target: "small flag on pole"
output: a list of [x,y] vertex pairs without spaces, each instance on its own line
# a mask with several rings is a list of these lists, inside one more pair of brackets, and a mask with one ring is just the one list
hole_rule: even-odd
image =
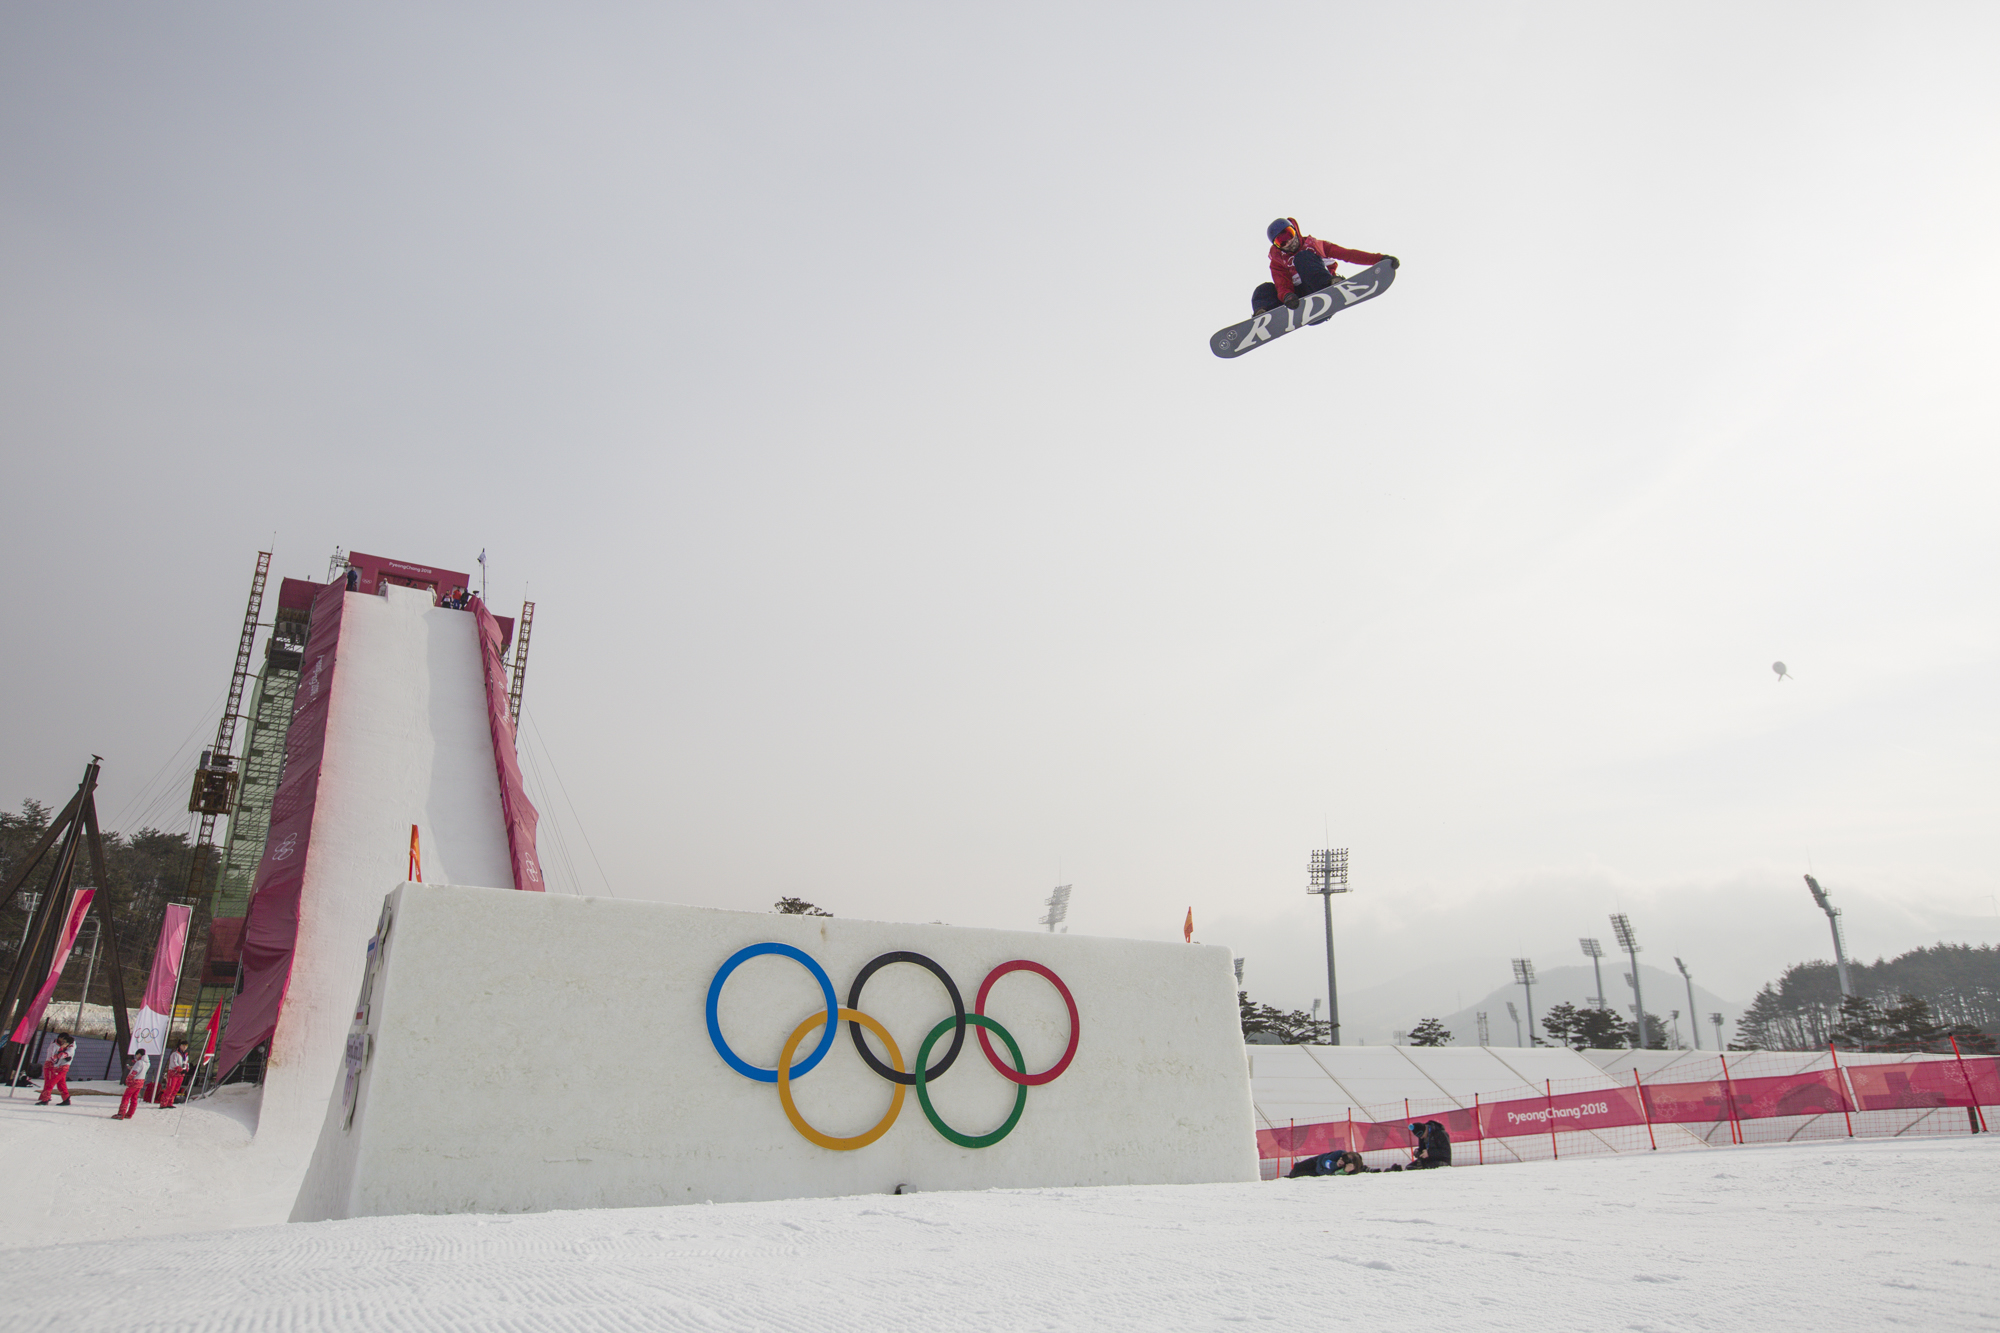
[[213,1057],[218,1035],[221,1005],[219,1001],[212,1009],[208,1027],[206,1043],[199,1063],[204,1064]]
[[1188,910],[1184,926],[1184,941],[1191,943],[1194,926],[1191,905]]
[[407,879],[411,882],[422,883],[421,858],[418,825],[412,824],[410,834]]

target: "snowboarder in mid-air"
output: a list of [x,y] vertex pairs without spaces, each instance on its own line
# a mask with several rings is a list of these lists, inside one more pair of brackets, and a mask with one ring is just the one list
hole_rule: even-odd
[[[1210,335],[1209,346],[1218,358],[1234,358],[1290,331],[1322,322],[1341,309],[1370,300],[1390,288],[1400,263],[1394,256],[1349,249],[1304,234],[1294,218],[1278,218],[1269,224],[1271,282],[1261,284],[1252,292],[1252,318]],[[1366,266],[1343,279],[1339,276],[1335,260]]]
[[1388,261],[1393,269],[1397,264],[1392,256],[1350,249],[1303,234],[1295,218],[1277,218],[1268,225],[1269,261],[1273,281],[1256,286],[1251,299],[1253,313],[1261,314],[1308,294],[1326,289],[1338,280],[1337,265],[1328,261],[1343,261],[1365,267]]

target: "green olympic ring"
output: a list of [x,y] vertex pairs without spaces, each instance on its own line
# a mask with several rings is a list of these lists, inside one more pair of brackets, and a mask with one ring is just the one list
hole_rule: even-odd
[[[966,1135],[950,1127],[935,1110],[929,1097],[925,1069],[933,1046],[947,1033],[957,1028],[960,1020],[955,1016],[943,1020],[929,1033],[922,1043],[913,1068],[914,1084],[920,1105],[927,1119],[944,1138],[959,1146],[972,1149],[989,1147],[1001,1141],[1016,1127],[1024,1111],[1027,1098],[1027,1085],[1017,1084],[1015,1104],[1011,1113],[998,1129],[986,1135]],[[1018,1072],[1024,1076],[1027,1072],[1024,1057],[1016,1042],[1001,1024],[980,1014],[965,1014],[963,1022],[988,1030],[998,1035],[1006,1046]]]

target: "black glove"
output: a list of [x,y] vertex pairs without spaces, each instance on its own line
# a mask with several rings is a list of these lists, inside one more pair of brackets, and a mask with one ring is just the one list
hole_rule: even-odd
[[1385,255],[1382,262],[1387,262],[1393,271],[1398,270],[1400,266],[1399,261],[1395,255]]

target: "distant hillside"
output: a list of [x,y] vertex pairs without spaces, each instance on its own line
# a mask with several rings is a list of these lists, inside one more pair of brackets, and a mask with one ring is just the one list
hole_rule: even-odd
[[[1451,1014],[1411,1013],[1395,1027],[1410,1030],[1424,1017],[1438,1016],[1453,1034],[1453,1045],[1478,1045],[1476,1013],[1482,1010],[1488,1013],[1491,1046],[1528,1045],[1528,1006],[1523,987],[1511,985],[1497,988],[1484,997]],[[1532,995],[1538,1035],[1547,1041],[1546,1031],[1539,1027],[1540,1018],[1554,1005],[1565,1002],[1584,1007],[1594,1003],[1595,982],[1589,966],[1563,966],[1541,970]],[[1682,976],[1642,964],[1639,976],[1647,1010],[1671,1026],[1670,1012],[1680,1010],[1679,1032],[1682,1045],[1691,1048],[1695,1045],[1687,1007],[1687,988]],[[1746,1006],[1708,991],[1697,981],[1695,987],[1702,1050],[1715,1048],[1715,1028],[1707,1019],[1712,1012],[1723,1012],[1725,1041],[1734,1038],[1735,1024]],[[1633,995],[1623,979],[1629,965],[1625,958],[1603,959],[1603,978],[1607,1005],[1629,1020]],[[1520,1040],[1506,1008],[1511,1000],[1521,1015]]]

